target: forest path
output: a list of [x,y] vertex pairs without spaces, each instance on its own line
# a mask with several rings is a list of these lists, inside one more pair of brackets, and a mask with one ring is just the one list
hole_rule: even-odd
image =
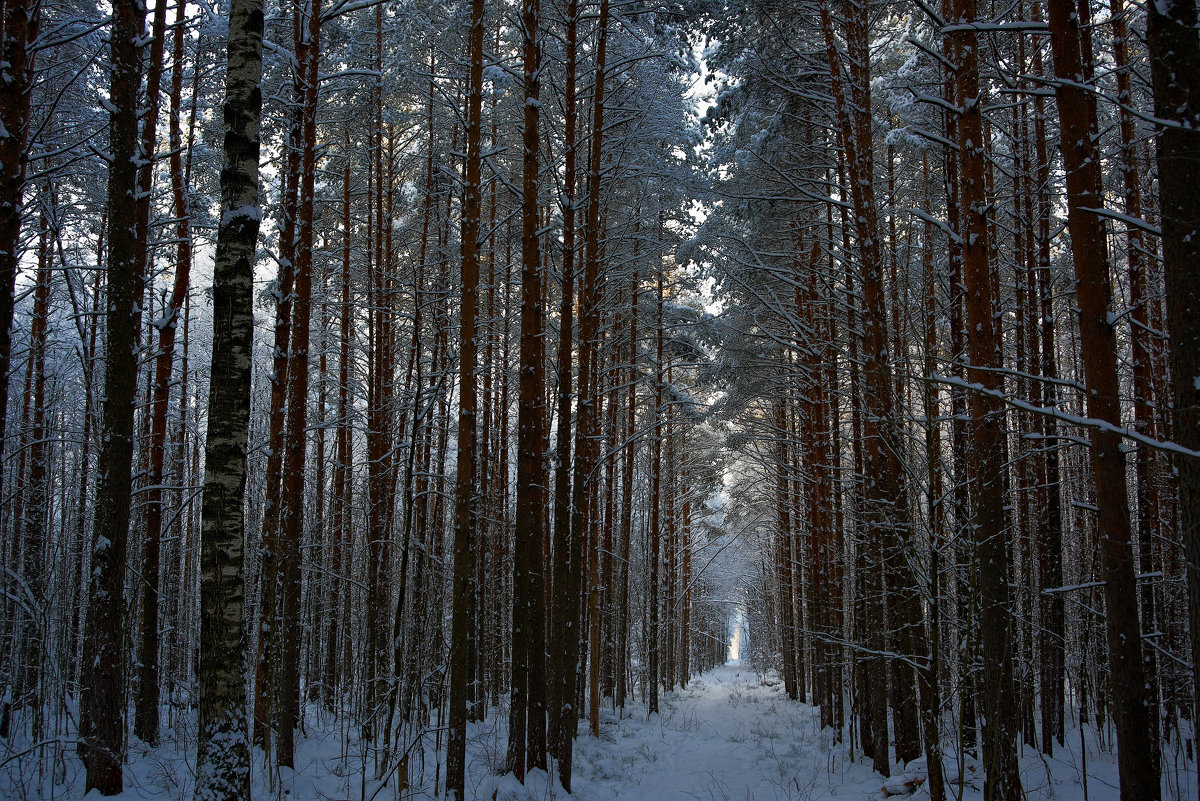
[[[593,737],[581,722],[571,797],[587,801],[745,801],[779,801],[827,797],[865,798],[879,794],[882,782],[860,758],[852,762],[847,746],[833,743],[832,733],[819,731],[818,711],[810,705],[789,701],[779,680],[765,681],[748,666],[732,662],[695,678],[683,689],[661,695],[661,714],[648,718],[633,705],[634,715],[618,720],[611,710],[602,718],[600,738]],[[502,784],[496,798],[503,799],[510,787]]]

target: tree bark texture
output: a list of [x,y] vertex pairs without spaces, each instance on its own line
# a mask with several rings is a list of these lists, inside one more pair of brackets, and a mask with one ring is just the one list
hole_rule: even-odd
[[477,517],[475,513],[477,441],[476,376],[477,335],[476,320],[480,272],[479,241],[481,206],[481,139],[483,66],[484,0],[471,0],[470,61],[467,95],[467,153],[461,228],[461,291],[459,369],[459,413],[456,470],[449,706],[449,724],[447,754],[447,798],[465,799],[466,728],[469,674],[468,645],[478,538]]
[[[1194,2],[1146,2],[1155,113],[1162,122],[1157,148],[1171,370],[1173,385],[1173,434],[1176,442],[1194,453],[1176,456],[1181,530],[1187,562],[1187,591],[1193,666],[1200,665],[1200,457],[1193,454],[1200,450],[1200,235],[1200,97],[1200,45],[1197,34],[1197,10]],[[1200,670],[1193,669],[1193,700],[1200,710]]]
[[213,312],[214,325],[203,502],[201,516],[201,611],[198,748],[195,798],[199,801],[238,801],[249,798],[249,751],[243,670],[246,639],[243,623],[246,462],[249,423],[253,333],[253,268],[261,211],[258,182],[260,141],[263,11],[261,0],[232,0],[229,22],[221,181],[221,216],[214,267]]
[[522,0],[523,45],[523,75],[525,94],[523,145],[520,352],[516,506],[513,587],[513,628],[511,701],[507,766],[522,783],[528,770],[546,768],[545,644],[546,609],[543,574],[543,511],[546,505],[545,427],[546,413],[545,382],[545,343],[546,315],[538,231],[540,227],[538,184],[539,144],[540,33],[538,0]]
[[[975,451],[972,476],[973,523],[983,648],[983,748],[986,773],[985,796],[990,801],[1017,801],[1022,793],[1017,762],[1018,722],[1012,659],[1013,640],[1010,619],[1009,575],[1010,571],[1004,504],[1003,402],[992,393],[1003,389],[997,371],[998,353],[994,322],[994,303],[989,265],[989,215],[985,183],[985,142],[982,121],[982,97],[979,84],[978,45],[976,33],[970,29],[950,35],[949,49],[956,64],[960,195],[965,214],[961,231],[969,364],[966,379],[984,390],[970,394],[971,433]],[[976,20],[975,0],[955,0],[952,15],[956,22],[971,24]]]
[[133,428],[137,381],[137,349],[143,277],[136,264],[135,197],[138,162],[138,95],[142,64],[141,40],[145,8],[137,1],[116,6],[110,38],[111,51],[109,144],[111,160],[108,182],[107,218],[110,222],[107,259],[106,362],[93,536],[92,567],[85,635],[80,710],[80,753],[87,771],[86,789],[109,795],[121,792],[124,733],[123,693],[114,690],[125,685],[124,646],[126,627],[124,595],[132,484]]
[[[1049,3],[1049,18],[1061,131],[1061,143],[1067,188],[1068,222],[1074,260],[1080,327],[1080,349],[1087,392],[1087,415],[1116,427],[1122,426],[1114,319],[1111,314],[1111,276],[1103,220],[1093,211],[1104,206],[1100,188],[1100,156],[1080,41],[1080,20],[1067,3]],[[1108,653],[1122,798],[1154,801],[1160,797],[1157,734],[1157,704],[1151,705],[1147,696],[1136,595],[1136,587],[1124,453],[1120,435],[1110,429],[1091,428],[1089,435],[1096,496],[1099,546],[1103,575]]]
[[21,204],[26,175],[27,145],[34,63],[34,55],[30,49],[39,32],[40,0],[10,1],[4,4],[0,32],[0,77],[6,89],[0,95],[0,379],[0,446],[7,430],[8,376],[10,365],[16,277],[19,265],[22,216]]

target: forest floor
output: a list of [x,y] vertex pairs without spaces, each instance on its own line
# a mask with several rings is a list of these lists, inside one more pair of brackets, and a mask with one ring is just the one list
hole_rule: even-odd
[[[576,748],[572,798],[584,801],[814,801],[821,799],[882,799],[894,794],[926,800],[924,760],[893,768],[891,779],[882,779],[850,744],[835,742],[830,730],[820,730],[817,709],[788,700],[778,678],[758,675],[746,665],[728,664],[693,679],[685,689],[662,694],[662,714],[649,718],[635,706],[620,720],[610,709],[602,716],[600,738],[593,737],[582,722]],[[256,801],[396,801],[399,781],[394,769],[378,780],[372,761],[350,731],[310,718],[308,734],[299,743],[295,772],[286,771],[269,782],[256,764],[252,792]],[[1019,763],[1028,801],[1105,801],[1118,799],[1116,762],[1110,748],[1102,748],[1088,729],[1085,756],[1077,728],[1068,733],[1067,746],[1048,759],[1027,747]],[[505,755],[504,715],[493,712],[484,723],[472,724],[469,734],[467,798],[500,801],[547,801],[565,796],[560,784],[535,770],[523,786],[510,775],[498,775]],[[181,741],[186,735],[153,749],[136,742],[131,745],[125,792],[117,800],[192,799],[194,748]],[[83,775],[73,749],[63,744],[50,759],[33,759],[35,753],[0,761],[0,798],[13,801],[44,799],[81,800]],[[399,798],[429,801],[443,792],[443,739],[432,726],[406,766],[410,786]],[[961,784],[958,755],[947,753],[948,797],[957,801],[982,800],[982,771],[974,760],[964,759]],[[1195,798],[1195,766],[1180,762],[1163,766],[1163,799]]]

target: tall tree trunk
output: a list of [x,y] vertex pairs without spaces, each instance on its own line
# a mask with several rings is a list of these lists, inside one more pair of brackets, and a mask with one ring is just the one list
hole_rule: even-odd
[[[1055,740],[1062,746],[1065,735],[1065,613],[1063,593],[1045,593],[1063,585],[1061,483],[1056,420],[1048,415],[1041,418],[1041,432],[1044,442],[1040,481],[1042,499],[1039,505],[1042,517],[1038,530],[1038,583],[1043,591],[1039,596],[1039,681],[1041,692],[1041,748],[1047,755],[1052,754]],[[1050,409],[1057,406],[1057,372],[1054,296],[1051,272],[1051,234],[1050,159],[1047,149],[1045,99],[1037,94],[1034,98],[1034,129],[1036,249],[1036,294],[1041,322],[1038,336],[1040,351],[1040,373],[1044,377],[1041,402]],[[1042,48],[1035,48],[1033,54],[1033,73],[1039,77],[1043,71]],[[1031,9],[1034,20],[1041,18],[1041,2],[1034,2]]]
[[[1130,334],[1133,380],[1134,427],[1143,435],[1153,437],[1156,433],[1153,414],[1152,347],[1149,323],[1149,264],[1142,230],[1137,224],[1126,224],[1126,255],[1129,278]],[[1140,582],[1141,627],[1144,632],[1159,632],[1155,593],[1156,582],[1147,579],[1157,569],[1154,558],[1156,542],[1161,536],[1158,524],[1158,477],[1162,457],[1146,445],[1138,444],[1135,457],[1135,479],[1139,552],[1138,571],[1148,577]],[[1127,44],[1129,33],[1123,0],[1110,0],[1113,30],[1113,52],[1119,100],[1120,161],[1126,216],[1136,220],[1142,216],[1141,182],[1135,149],[1137,136],[1132,108],[1132,77]],[[1159,672],[1156,642],[1146,641],[1141,645],[1147,686],[1147,705],[1159,709]]]
[[620,597],[618,618],[619,642],[615,650],[616,672],[614,703],[618,709],[623,708],[628,689],[628,674],[625,668],[625,654],[628,646],[629,582],[629,565],[632,541],[633,493],[636,449],[632,443],[636,427],[638,350],[637,345],[638,329],[639,273],[636,266],[638,222],[635,216],[634,245],[635,266],[630,283],[631,292],[625,378],[628,385],[622,441],[626,443],[622,468],[619,575],[617,581],[617,591]]
[[[88,518],[81,513],[79,528],[80,567],[76,598],[80,609],[76,622],[76,648],[80,653],[85,636],[86,610],[86,599],[90,584],[91,568],[91,540],[88,534]],[[83,447],[80,455],[81,473],[79,485],[81,497],[87,498],[89,494],[90,459],[95,421],[95,390],[94,369],[89,368],[84,371],[85,397],[84,402]],[[100,313],[102,275],[98,272],[93,283],[90,319],[84,353],[87,365],[93,364],[96,352]],[[102,260],[105,247],[106,218],[102,218],[96,253],[98,263]],[[75,659],[74,680],[78,683],[82,682],[82,659]]]
[[[1017,371],[1022,375],[1016,379],[1016,395],[1028,402],[1033,396],[1037,368],[1035,275],[1036,257],[1033,216],[1034,194],[1031,190],[1028,113],[1026,106],[1012,108],[1012,127],[1014,218],[1012,273],[1015,287],[1014,332]],[[1020,558],[1019,586],[1020,644],[1019,662],[1020,723],[1023,743],[1038,742],[1035,720],[1036,662],[1034,654],[1037,588],[1033,545],[1037,541],[1041,517],[1037,507],[1040,485],[1037,475],[1041,454],[1023,437],[1016,440],[1016,506],[1019,517],[1016,551]],[[1032,432],[1037,424],[1035,416],[1024,410],[1010,410],[1012,425],[1017,431]],[[1026,70],[1025,36],[1018,37],[1018,58],[1023,74]],[[1022,19],[1024,15],[1023,5],[1018,7]]]
[[[297,225],[295,284],[288,366],[287,432],[284,442],[283,488],[281,493],[279,626],[301,620],[300,600],[301,588],[301,538],[303,530],[310,329],[313,261],[313,215],[315,172],[317,89],[320,53],[321,0],[298,0],[295,13],[300,17],[297,86],[303,117],[301,136],[300,180]],[[281,636],[280,658],[274,690],[276,694],[278,737],[276,752],[279,766],[294,767],[294,732],[300,721],[299,659],[300,636]]]
[[[275,688],[283,628],[279,607],[281,576],[283,465],[286,448],[287,400],[295,274],[295,227],[297,212],[303,114],[303,102],[297,97],[290,112],[290,125],[286,140],[281,192],[281,217],[278,271],[272,293],[275,301],[275,319],[272,358],[269,423],[259,570],[258,647],[255,682],[253,735],[255,744],[267,749],[272,729],[277,725],[277,695]],[[297,16],[293,21],[297,40],[300,21]]]
[[570,788],[571,763],[570,754],[578,714],[572,702],[572,685],[578,656],[577,637],[570,636],[578,632],[578,602],[569,591],[572,586],[578,588],[578,569],[574,559],[575,542],[571,536],[571,466],[572,373],[576,215],[575,210],[576,174],[577,82],[577,46],[578,0],[568,0],[565,39],[564,142],[564,172],[562,198],[563,232],[562,278],[559,323],[558,388],[558,420],[557,424],[553,569],[552,580],[554,627],[552,643],[555,650],[548,695],[551,752],[558,758],[560,780],[565,790]]
[[652,446],[648,533],[650,539],[648,580],[649,590],[646,604],[649,615],[648,627],[643,636],[647,644],[647,710],[650,715],[659,714],[660,641],[661,637],[659,591],[660,586],[662,481],[664,366],[664,343],[663,310],[664,302],[663,271],[660,263],[655,270],[656,276],[656,341],[653,434]]
[[[789,699],[797,700],[801,694],[797,686],[803,678],[797,675],[796,658],[799,648],[796,635],[801,626],[795,619],[796,573],[797,565],[792,553],[793,530],[788,477],[788,435],[784,397],[781,391],[774,404],[774,446],[775,501],[778,530],[776,536],[776,566],[779,589],[779,627],[781,643],[782,667],[785,691]],[[786,369],[781,354],[779,370],[782,375]]]
[[477,341],[476,318],[480,272],[479,253],[481,202],[481,140],[484,0],[471,0],[470,69],[467,96],[467,152],[461,226],[461,289],[458,441],[457,445],[451,639],[446,798],[465,799],[466,730],[469,672],[468,645],[473,589],[471,585],[476,571],[478,532],[476,506],[476,363]]
[[832,79],[841,138],[846,157],[863,277],[865,358],[863,371],[866,379],[866,411],[863,422],[865,453],[863,498],[866,534],[860,549],[866,553],[864,583],[868,645],[873,655],[867,658],[866,672],[870,675],[871,749],[875,769],[886,777],[890,772],[887,726],[887,664],[881,655],[887,652],[886,576],[883,561],[890,542],[897,536],[895,529],[904,525],[908,510],[902,500],[903,480],[894,429],[893,386],[889,366],[886,311],[883,296],[883,258],[880,245],[877,206],[874,197],[867,14],[866,3],[860,0],[848,2],[846,34],[851,68],[849,87],[844,88],[828,0],[822,0],[820,12],[829,71]]
[[[825,403],[821,369],[823,347],[812,337],[800,355],[799,395],[811,400],[810,408],[801,410],[798,423],[798,457],[809,469],[806,515],[809,521],[808,563],[809,628],[812,642],[811,674],[814,704],[820,708],[821,728],[830,725],[832,709],[828,702],[829,674],[829,642],[838,636],[827,625],[832,588],[828,579],[829,565],[835,557],[830,551],[828,541],[831,506],[824,484],[828,462],[824,454]],[[795,297],[795,317],[798,330],[815,333],[822,330],[818,321],[819,307],[816,288],[821,244],[814,240],[807,265],[803,266],[804,240],[797,233],[793,260],[796,282]]]
[[[906,307],[901,301],[895,222],[893,169],[888,148],[888,213],[890,252],[890,305],[884,298],[884,281],[880,264],[878,297],[868,308],[869,325],[883,328],[877,332],[868,329],[880,344],[884,370],[890,382],[887,393],[879,402],[887,415],[881,426],[881,444],[885,449],[886,471],[882,479],[889,506],[885,508],[883,585],[885,589],[887,626],[891,652],[908,658],[891,658],[889,667],[890,681],[889,698],[893,715],[894,757],[904,765],[921,755],[919,702],[914,662],[923,661],[927,655],[922,615],[922,599],[913,567],[913,532],[903,454],[905,387],[904,375],[908,373],[907,357],[902,345],[902,333],[906,326]],[[869,51],[866,46],[867,19],[864,13],[857,24],[863,31],[851,41],[861,41],[861,54],[852,56],[855,63],[869,64]],[[871,304],[874,296],[872,270],[867,270],[864,277],[864,300]],[[870,113],[859,119],[865,130],[859,137],[869,145]],[[870,78],[868,70],[864,77],[853,82],[853,86],[869,86]],[[869,109],[869,92],[859,102]]]
[[[663,654],[660,671],[660,685],[663,690],[672,690],[674,685],[676,628],[677,624],[675,598],[677,566],[676,519],[677,486],[676,479],[674,405],[669,402],[664,406],[665,424],[663,462],[664,474],[662,478],[664,486],[660,496],[663,507],[663,519],[661,530],[663,549],[663,579],[661,586],[663,597],[661,607],[665,623],[660,634],[660,644]],[[796,563],[792,552],[794,548],[793,538],[789,535],[785,539],[788,554],[787,559],[788,571],[793,570]],[[667,356],[665,386],[673,386],[673,369]],[[794,616],[797,595],[794,584],[789,598]],[[796,652],[794,648],[790,654],[794,658]],[[786,465],[781,472],[786,476]],[[785,494],[785,503],[789,503]]]
[[[929,543],[929,559],[928,662],[917,671],[921,690],[928,786],[931,801],[944,801],[946,793],[941,740],[942,708],[940,679],[941,665],[942,619],[941,558],[948,546],[945,530],[941,430],[938,420],[940,411],[936,385],[930,379],[936,367],[938,344],[936,276],[934,270],[933,225],[927,223],[924,229],[923,270],[925,304],[924,317],[924,372],[926,379],[922,387],[922,411],[927,422],[925,441],[926,448]],[[927,208],[932,208],[932,196],[927,154],[922,154],[923,185]]]
[[569,640],[564,646],[568,649],[567,672],[564,688],[560,774],[564,788],[569,791],[576,720],[580,717],[576,704],[582,631],[581,582],[584,576],[583,557],[598,502],[597,439],[599,428],[599,399],[594,390],[598,363],[598,315],[600,263],[602,248],[600,203],[604,113],[604,97],[609,0],[601,0],[599,12],[590,142],[584,276],[579,288],[580,325],[577,419],[575,434],[572,486],[569,585],[564,591],[568,600]]
[[[10,652],[11,670],[15,673],[12,702],[33,712],[35,722],[46,699],[42,696],[41,665],[50,633],[44,629],[45,618],[38,620],[35,610],[46,608],[48,583],[46,577],[52,567],[45,558],[50,507],[45,398],[46,360],[52,275],[50,261],[50,225],[45,213],[52,200],[47,186],[42,195],[43,210],[39,216],[38,260],[30,333],[29,358],[26,382],[21,456],[28,468],[17,471],[24,490],[19,493],[21,510],[15,516],[14,527],[20,538],[15,572],[24,584],[20,592],[31,606],[27,611],[22,603],[14,609],[20,626],[14,630],[16,644]],[[36,722],[32,730],[35,740],[41,736]]]
[[545,332],[546,328],[542,268],[539,245],[538,138],[540,68],[539,0],[522,0],[524,107],[522,205],[522,263],[518,439],[518,469],[513,582],[513,642],[511,695],[507,766],[522,783],[528,770],[546,768],[545,647],[545,599],[543,573],[542,512],[545,507]]
[[383,75],[383,8],[376,5],[375,21],[374,68],[378,74],[372,87],[373,129],[370,135],[371,150],[369,171],[375,181],[368,184],[367,251],[373,267],[368,276],[368,329],[367,480],[368,587],[366,645],[367,683],[365,732],[388,741],[391,732],[375,723],[381,719],[387,683],[389,594],[391,585],[390,554],[392,511],[394,504],[394,471],[392,402],[394,387],[394,370],[390,264],[386,245],[390,242],[391,222],[385,222],[385,183],[390,189],[391,165],[385,167],[382,87]]
[[142,58],[141,41],[145,10],[140,1],[116,6],[110,38],[111,61],[109,145],[111,158],[108,185],[107,217],[111,222],[108,239],[106,363],[90,589],[84,645],[83,681],[80,699],[80,753],[87,771],[86,788],[108,796],[122,791],[122,766],[125,734],[123,699],[126,629],[124,592],[132,485],[133,424],[137,379],[137,343],[143,280],[136,263],[135,198],[139,150],[137,93],[140,86]]
[[598,664],[600,675],[599,694],[612,699],[615,687],[614,664],[617,633],[617,589],[615,585],[617,559],[615,549],[618,459],[624,448],[617,445],[625,441],[618,437],[617,411],[620,405],[616,383],[622,369],[622,341],[625,323],[624,293],[618,288],[616,300],[617,310],[611,331],[608,335],[608,347],[601,349],[608,354],[608,362],[604,374],[607,378],[605,420],[606,455],[605,459],[606,471],[604,499],[605,506],[601,550],[601,567],[603,578],[601,590],[602,620],[602,648]]
[[[172,329],[174,337],[181,345],[178,398],[177,427],[173,459],[175,476],[181,499],[189,483],[188,458],[188,421],[191,402],[189,387],[189,349],[190,313],[189,289],[192,252],[191,222],[187,191],[190,178],[197,106],[195,84],[193,89],[186,142],[182,130],[182,96],[186,25],[186,1],[177,4],[172,46],[172,76],[169,113],[170,170],[173,206],[176,221],[176,264],[175,287],[182,286],[179,305],[175,307]],[[180,643],[191,643],[190,616],[184,610],[191,609],[189,573],[181,568],[187,558],[193,508],[189,503],[178,519],[179,533],[171,561],[176,564],[178,585],[169,578],[168,585],[172,587],[167,618],[175,621],[171,641],[175,646],[170,656],[174,664],[167,667],[169,676],[173,666],[186,677],[192,662],[189,649],[181,648]],[[193,81],[197,80],[198,70],[193,69]]]
[[348,496],[353,483],[350,479],[353,442],[351,426],[348,418],[350,403],[350,349],[352,336],[350,295],[351,285],[351,177],[349,140],[347,135],[342,191],[342,249],[339,322],[339,357],[337,419],[332,485],[330,568],[336,583],[330,589],[333,610],[330,615],[325,665],[323,673],[326,706],[332,708],[337,698],[341,683],[341,626],[343,606],[340,589],[345,568],[346,532],[352,518],[352,505]]
[[[1018,712],[1014,689],[1009,601],[1009,550],[1005,535],[1004,488],[1003,403],[994,393],[1002,388],[996,369],[999,357],[994,322],[994,303],[989,266],[990,226],[985,185],[986,146],[982,126],[982,98],[979,84],[978,43],[972,28],[950,34],[949,50],[956,67],[960,181],[960,196],[966,214],[962,230],[964,281],[966,301],[969,361],[967,380],[985,390],[972,393],[970,402],[972,437],[975,449],[972,476],[974,507],[973,524],[981,608],[983,657],[983,711],[987,724],[983,732],[984,763],[986,771],[985,798],[995,801],[1016,801],[1022,794],[1017,763]],[[952,21],[968,26],[976,22],[975,0],[954,0]]]
[[[156,745],[158,741],[160,692],[159,687],[159,606],[160,546],[167,409],[176,319],[187,285],[186,271],[180,286],[180,265],[176,266],[176,278],[168,305],[156,323],[159,345],[155,360],[150,415],[149,460],[146,518],[146,528],[143,537],[142,578],[144,594],[142,609],[139,677],[134,726],[135,734],[146,743]],[[147,68],[146,110],[142,125],[141,145],[142,161],[138,176],[136,231],[138,272],[145,274],[148,262],[149,226],[160,89],[166,33],[166,2],[157,2],[152,19],[151,42]],[[175,73],[181,72],[182,64],[177,61],[174,66]]]
[[[1173,432],[1176,441],[1194,453],[1177,456],[1180,525],[1187,561],[1187,590],[1193,666],[1200,665],[1200,457],[1193,455],[1200,450],[1200,324],[1195,313],[1200,306],[1200,194],[1200,96],[1196,95],[1200,79],[1200,44],[1197,37],[1197,10],[1194,3],[1147,2],[1148,34],[1153,81],[1155,114],[1165,122],[1157,143],[1171,368],[1173,387]],[[1193,698],[1198,710],[1192,721],[1200,720],[1200,670],[1193,669]]]
[[[687,429],[682,429],[681,434],[681,502],[680,539],[681,563],[679,604],[680,608],[680,616],[679,669],[678,678],[680,689],[685,688],[691,676],[691,644],[692,602],[691,585],[692,581],[691,540],[691,503],[687,451]],[[598,712],[594,718],[593,735],[599,738]],[[604,573],[606,583],[608,574]]]
[[[1056,87],[1061,125],[1061,142],[1067,185],[1068,222],[1072,243],[1080,324],[1080,346],[1087,392],[1087,416],[1121,427],[1120,390],[1117,369],[1115,331],[1110,313],[1111,281],[1104,225],[1094,210],[1104,206],[1100,194],[1100,154],[1096,145],[1099,134],[1092,118],[1080,42],[1080,20],[1065,3],[1051,3],[1049,18],[1055,73],[1061,80]],[[1160,787],[1155,707],[1147,699],[1137,604],[1131,602],[1137,593],[1132,549],[1125,460],[1118,432],[1093,428],[1090,432],[1105,599],[1110,677],[1113,684],[1113,710],[1117,736],[1122,799],[1159,799]]]
[[[861,493],[860,478],[863,474],[865,460],[862,433],[863,404],[861,386],[859,316],[856,287],[855,265],[847,258],[842,271],[846,296],[854,300],[846,306],[846,326],[848,333],[848,394],[850,403],[849,424],[852,469],[847,484],[850,506],[857,507],[860,503]],[[850,653],[850,674],[852,682],[852,712],[857,716],[863,754],[868,758],[874,758],[873,713],[870,696],[871,672],[867,661],[859,658],[857,650],[866,640],[869,625],[866,596],[862,590],[865,557],[857,541],[854,545],[854,579],[852,624],[856,647]],[[849,209],[842,203],[838,211],[842,252],[850,253]],[[836,179],[839,186],[845,187],[845,154],[838,150]],[[832,21],[826,26],[826,17],[823,13],[821,21],[823,32],[830,31],[826,39],[827,55],[832,35]],[[840,137],[840,130],[833,136]],[[831,178],[835,171],[829,170]]]
[[[955,580],[958,587],[956,610],[958,663],[961,688],[959,692],[959,722],[960,754],[974,753],[978,745],[976,692],[978,655],[977,638],[978,621],[977,592],[971,576],[974,569],[973,538],[969,530],[971,500],[968,458],[969,447],[968,416],[965,389],[951,387],[952,449],[954,457],[954,482],[952,496],[954,510]],[[947,274],[949,285],[948,312],[951,373],[956,380],[965,381],[967,360],[963,314],[965,291],[963,283],[963,239],[959,236],[951,236],[948,243]],[[957,110],[954,42],[950,37],[942,37],[942,53],[950,67],[943,71],[943,98],[949,107],[944,115],[945,136],[951,142],[958,141],[959,115]],[[948,228],[954,232],[961,232],[960,154],[947,148],[943,160]],[[947,19],[953,16],[953,0],[942,0],[942,13]]]
[[5,440],[8,397],[8,377],[11,356],[12,326],[15,304],[15,283],[20,259],[21,203],[26,173],[27,145],[34,63],[31,46],[38,36],[41,0],[9,1],[4,4],[0,24],[0,62],[3,66],[0,76],[7,88],[0,95],[0,448]]
[[253,330],[253,268],[261,210],[258,186],[260,139],[263,14],[262,0],[232,0],[229,21],[222,184],[222,211],[214,267],[213,311],[214,327],[202,517],[198,755],[195,799],[199,801],[239,801],[249,796],[249,757],[245,715],[246,699],[243,673],[245,638],[243,623],[246,462],[250,406]]

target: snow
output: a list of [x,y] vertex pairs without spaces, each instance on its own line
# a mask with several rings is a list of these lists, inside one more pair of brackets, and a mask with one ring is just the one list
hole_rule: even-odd
[[989,389],[978,383],[965,381],[956,377],[934,373],[929,376],[930,380],[938,383],[956,386],[1003,400],[1007,404],[1019,409],[1036,414],[1042,414],[1082,428],[1092,428],[1116,434],[1152,448],[1166,452],[1192,457],[1200,457],[1200,451],[1190,449],[1171,441],[1160,441],[1143,435],[1132,429],[1119,426],[1097,418],[1069,414],[1054,407],[1045,407],[1008,396],[1001,392]]
[[221,221],[222,226],[229,225],[242,219],[261,222],[262,218],[261,205],[246,204],[236,208],[226,209],[223,213]]
[[483,79],[485,83],[491,83],[500,86],[509,84],[510,75],[504,68],[498,65],[490,64],[484,66],[483,73]]
[[[608,707],[602,715],[600,738],[593,737],[581,721],[576,743],[573,794],[567,797],[556,778],[556,770],[530,772],[523,786],[512,774],[500,774],[505,754],[505,710],[492,709],[485,722],[470,725],[465,800],[532,801],[569,797],[583,801],[713,801],[853,798],[873,801],[897,794],[926,799],[924,759],[893,767],[891,778],[882,778],[845,742],[836,742],[831,730],[820,730],[817,709],[788,699],[776,674],[761,675],[736,661],[693,679],[685,689],[661,695],[662,714],[648,718],[641,703],[633,703],[620,718]],[[433,722],[402,768],[394,761],[385,777],[375,777],[374,761],[352,727],[348,729],[310,707],[306,737],[298,741],[295,771],[284,769],[268,783],[258,754],[253,769],[253,799],[285,798],[300,801],[355,798],[395,801],[398,775],[405,769],[411,786],[402,797],[430,801],[444,792],[444,753],[436,753]],[[1045,759],[1026,746],[1020,760],[1021,779],[1029,801],[1082,801],[1085,781],[1091,798],[1107,797],[1118,781],[1110,731],[1101,745],[1090,727],[1067,730],[1066,745]],[[193,795],[195,715],[157,749],[133,740],[125,773],[125,790],[115,800],[190,799]],[[37,793],[38,748],[0,768],[0,798],[22,787],[22,797],[82,800],[83,775],[73,744],[60,741],[59,748],[44,748],[44,767],[56,759],[49,751],[59,751],[67,770],[46,773],[41,794]],[[983,771],[976,760],[947,752],[944,761],[949,794],[956,798],[962,773],[962,801],[982,801]],[[1168,744],[1163,773],[1164,797],[1194,797],[1194,772],[1172,761]]]

